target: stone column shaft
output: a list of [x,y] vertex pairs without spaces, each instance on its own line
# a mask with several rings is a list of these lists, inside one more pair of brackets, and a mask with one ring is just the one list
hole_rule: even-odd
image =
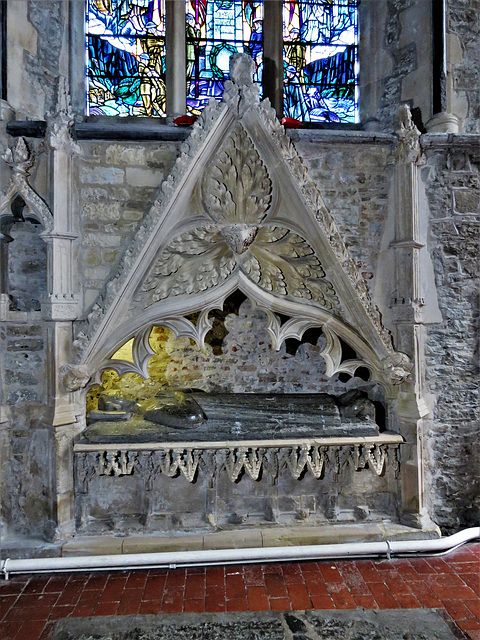
[[166,94],[167,116],[177,116],[185,113],[186,109],[186,30],[185,3],[181,0],[166,0],[166,55],[167,59],[166,72]]
[[395,326],[395,337],[396,349],[409,354],[414,365],[410,381],[399,395],[397,407],[401,432],[405,439],[405,444],[402,448],[401,480],[402,516],[407,523],[425,527],[433,526],[426,511],[424,488],[424,463],[426,454],[423,442],[424,417],[428,416],[428,408],[423,398],[424,388],[424,331],[421,292],[420,251],[424,245],[420,242],[419,221],[419,163],[421,158],[420,133],[413,123],[408,107],[403,106],[399,112],[400,128],[397,134],[399,138],[395,171],[395,238],[392,244],[395,254],[395,291],[392,303],[392,320]]
[[281,0],[267,0],[264,5],[263,34],[268,33],[268,38],[264,38],[263,46],[264,50],[263,57],[263,80],[264,98],[268,98],[280,119],[283,117],[283,41],[282,4]]

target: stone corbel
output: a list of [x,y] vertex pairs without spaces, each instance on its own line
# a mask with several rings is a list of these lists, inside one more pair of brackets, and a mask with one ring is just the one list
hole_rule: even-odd
[[65,391],[72,392],[85,388],[91,378],[91,374],[85,365],[80,365],[66,364],[59,368],[59,376]]

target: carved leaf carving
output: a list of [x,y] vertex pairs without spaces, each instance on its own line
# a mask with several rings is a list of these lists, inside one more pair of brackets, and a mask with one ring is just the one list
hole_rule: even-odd
[[241,223],[258,224],[265,218],[271,201],[272,184],[266,168],[248,135],[241,125],[237,125],[225,146],[221,151],[206,174],[204,181],[204,205],[210,216],[219,223]]
[[137,299],[145,299],[145,307],[171,295],[190,294],[205,290],[217,284],[228,277],[235,268],[236,262],[234,255],[225,242],[218,229],[211,225],[206,225],[182,233],[176,237],[163,249],[153,265],[139,292]]
[[239,257],[243,270],[256,284],[274,293],[309,299],[319,303],[327,309],[331,309],[338,304],[338,299],[330,282],[325,279],[325,273],[321,264],[313,249],[305,239],[286,228],[275,226],[262,226],[248,252]]

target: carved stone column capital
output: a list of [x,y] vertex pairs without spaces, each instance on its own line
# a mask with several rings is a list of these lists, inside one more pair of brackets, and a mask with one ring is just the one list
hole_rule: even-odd
[[59,294],[50,294],[46,300],[42,302],[41,308],[42,316],[45,320],[56,321],[73,321],[78,317],[79,301],[79,295],[69,293]]

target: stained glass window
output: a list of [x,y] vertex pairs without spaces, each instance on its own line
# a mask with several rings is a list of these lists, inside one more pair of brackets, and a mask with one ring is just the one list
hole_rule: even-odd
[[[166,65],[176,63],[175,51],[165,54],[165,0],[86,0],[87,115],[130,116],[166,116],[166,96],[165,77]],[[358,55],[357,0],[266,0],[283,6],[283,38],[284,116],[307,122],[356,122],[358,118],[358,97],[357,93]],[[262,87],[263,57],[263,43],[275,30],[273,24],[263,33],[263,0],[176,0],[185,11],[185,41],[175,41],[174,49],[186,47],[186,112],[192,114],[199,114],[211,97],[221,100],[229,70],[229,58],[234,51],[250,54],[255,63],[255,81]]]
[[87,115],[130,116],[164,116],[166,103],[165,86],[165,0],[87,0],[86,38],[88,87]]
[[284,116],[308,122],[356,122],[358,118],[358,106],[357,87],[358,65],[357,57],[358,43],[357,0],[286,0],[283,5],[284,55]]
[[192,114],[198,114],[212,97],[220,100],[224,90],[224,82],[228,77],[230,56],[233,52],[248,53],[255,61],[255,81],[261,83],[263,47],[263,2],[246,0],[186,0],[187,89],[187,111]]

